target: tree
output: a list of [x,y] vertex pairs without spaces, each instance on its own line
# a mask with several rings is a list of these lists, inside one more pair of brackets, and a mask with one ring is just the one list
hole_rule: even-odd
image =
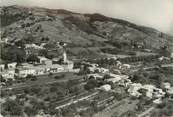
[[41,92],[41,88],[39,87],[32,87],[30,90],[32,93],[37,95],[39,95],[37,94]]
[[74,92],[77,96],[78,95],[83,91],[83,88],[81,86],[77,85],[72,87],[69,89],[69,92],[73,94]]
[[3,47],[1,50],[1,58],[4,60],[11,62],[16,62],[20,63],[25,61],[25,55],[26,57],[25,52],[23,49],[19,48],[16,46],[6,46],[8,47]]
[[27,62],[33,62],[31,63],[38,62],[39,62],[39,59],[36,55],[32,54],[28,56],[30,57],[27,58]]
[[111,78],[111,76],[107,74],[105,75],[104,75],[103,79],[107,79]]
[[171,53],[169,50],[167,46],[163,46],[165,47],[161,47],[159,51],[159,53],[161,56],[170,57]]
[[50,87],[50,92],[55,92],[57,90],[57,86],[54,86]]
[[43,49],[39,51],[39,55],[41,56],[45,56],[45,58],[48,54],[48,51],[45,49]]
[[8,112],[10,115],[14,116],[18,116],[22,115],[22,109],[20,105],[15,101],[11,100],[7,100],[2,106],[3,110]]
[[65,74],[59,74],[61,75],[57,75],[53,78],[58,79],[66,77],[65,76]]
[[27,106],[27,107],[24,108],[24,112],[29,116],[33,116],[37,114],[37,111],[33,108]]
[[33,105],[33,110],[34,108],[36,114],[37,113],[41,110],[44,109],[46,109],[44,102],[40,102],[36,99],[32,99],[34,100],[31,100],[31,104]]
[[84,86],[86,90],[90,90],[96,88],[94,87],[98,87],[98,83],[97,80],[93,79],[90,79],[85,86]]
[[1,83],[6,81],[2,76],[1,74],[0,76],[0,81]]

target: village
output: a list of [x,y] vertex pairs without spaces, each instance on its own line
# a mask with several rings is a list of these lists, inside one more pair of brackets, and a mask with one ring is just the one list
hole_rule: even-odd
[[2,0],[0,7],[0,101],[0,117],[173,117],[173,39],[172,20],[170,16],[172,12],[172,0],[161,1],[155,0],[135,0],[109,0],[111,1],[95,0],[86,1],[78,0],[35,0]]
[[[89,110],[94,108],[97,110],[91,115],[94,117],[101,117],[108,113],[107,109],[113,110],[114,107],[118,108],[118,104],[121,108],[121,102],[130,100],[132,101],[127,103],[134,103],[134,107],[130,107],[133,111],[126,110],[117,114],[117,117],[124,114],[125,115],[132,114],[131,116],[140,116],[151,115],[156,105],[160,105],[167,100],[172,100],[173,94],[173,83],[166,80],[157,86],[151,82],[136,82],[134,74],[139,72],[141,70],[149,72],[147,75],[149,75],[153,68],[155,70],[165,67],[172,68],[172,55],[168,57],[161,56],[161,57],[151,55],[153,56],[140,57],[136,58],[132,57],[132,62],[126,63],[126,61],[130,59],[113,57],[104,59],[100,62],[96,59],[92,61],[88,60],[76,63],[68,59],[65,49],[63,49],[62,55],[60,59],[56,58],[49,59],[44,56],[37,56],[37,59],[32,60],[34,56],[31,57],[31,61],[19,64],[16,62],[5,64],[0,64],[1,76],[1,91],[6,92],[13,92],[10,97],[8,93],[2,97],[0,103],[3,104],[9,101],[9,98],[14,101],[19,97],[15,95],[22,95],[21,91],[25,90],[29,87],[35,87],[35,88],[39,86],[44,87],[50,87],[45,82],[50,82],[52,88],[54,83],[60,83],[61,85],[61,80],[66,83],[67,82],[76,82],[75,85],[71,84],[72,87],[79,87],[72,93],[67,94],[72,96],[65,97],[65,95],[57,101],[54,101],[55,104],[49,101],[49,105],[55,112],[51,115],[45,111],[46,109],[41,108],[34,114],[45,117],[50,116],[55,116],[57,111],[59,115],[66,109],[70,108],[71,106],[75,106],[75,108],[81,108],[76,112],[67,111],[70,113],[74,114],[74,117],[80,117],[79,113],[83,112],[94,111]],[[141,68],[141,61],[142,61],[149,57],[162,63],[166,60],[165,64],[159,66],[157,65],[146,66],[145,68]],[[34,44],[25,45],[27,55],[33,54],[33,51],[29,51],[30,49],[35,50],[44,49]],[[31,84],[26,85],[25,80],[23,84],[17,83],[13,83],[17,80],[26,79],[30,77],[34,78],[39,77],[37,80],[33,80]],[[139,110],[135,108],[139,108],[138,103],[144,98],[148,101],[150,106],[143,107]],[[95,105],[94,107],[90,105],[81,105],[81,103],[87,102]],[[65,44],[63,44],[60,49],[65,48]],[[138,115],[132,115],[134,110]],[[106,63],[106,66],[102,64],[105,59]],[[115,114],[113,113],[108,116],[106,117],[111,117]],[[53,75],[55,75],[54,80],[51,81]],[[18,89],[20,93],[14,94]],[[124,102],[123,106],[129,106]],[[67,79],[63,77],[67,77],[67,74],[70,74]],[[42,82],[41,79],[48,79]],[[76,79],[69,78],[74,76]],[[10,85],[6,82],[12,82]],[[57,75],[62,73],[64,75]],[[54,89],[53,92],[57,92]],[[79,92],[78,94],[72,94]],[[29,97],[35,97],[34,95]],[[47,78],[42,78],[44,76]],[[35,83],[36,81],[35,85],[31,85]],[[22,99],[26,97],[20,98]]]

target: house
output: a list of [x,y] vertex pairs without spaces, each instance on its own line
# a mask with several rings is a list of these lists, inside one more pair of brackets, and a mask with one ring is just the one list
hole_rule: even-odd
[[106,79],[107,82],[110,82],[115,83],[120,81],[122,79],[118,78],[109,78],[111,79]]
[[131,83],[129,90],[128,88],[128,93],[129,91],[130,95],[137,97],[141,96],[142,94],[139,92],[137,91],[142,88],[142,84],[138,83],[133,83],[132,85]]
[[5,79],[14,79],[15,74],[15,70],[13,69],[9,69],[11,70],[6,70],[2,72],[1,71],[1,76]]
[[162,56],[163,57],[161,57],[157,59],[161,62],[162,61],[167,62],[165,61],[170,61],[170,58]]
[[117,65],[118,69],[122,69],[121,68],[122,63],[120,61],[116,61],[116,67]]
[[111,89],[111,85],[107,84],[106,84],[102,86],[101,85],[100,90],[105,91],[110,91]]
[[67,72],[71,70],[72,69],[67,69],[68,67],[66,68],[65,66],[57,64],[47,64],[39,65],[35,66],[31,64],[24,64],[24,66],[20,67],[17,68],[17,72],[18,76],[22,77],[26,77],[28,75],[34,75],[36,76],[41,75],[45,75],[51,73]]
[[4,64],[0,65],[1,76],[6,79],[14,79],[15,74],[15,70],[17,63],[15,62],[13,63],[11,63],[7,64],[8,69],[5,69],[5,65]]
[[166,83],[163,83],[164,88],[167,90],[169,90],[171,88],[171,84],[168,82],[164,82]]
[[49,69],[48,72],[53,73],[65,72],[65,70],[64,66],[62,66],[58,64],[54,64],[50,66],[45,67]]
[[121,74],[120,70],[116,69],[113,69],[113,73],[116,74],[121,75]]
[[132,67],[128,64],[124,64],[120,67],[123,69],[130,69]]
[[16,73],[17,73],[19,77],[27,77],[29,75],[35,75],[35,70],[34,69],[26,68],[20,68],[22,69],[18,69]]
[[38,56],[39,60],[39,63],[42,64],[47,65],[51,65],[52,64],[52,60],[46,58],[41,56]]
[[170,58],[173,58],[173,53],[171,53]]
[[42,44],[41,46],[34,44],[25,44],[25,49],[26,55],[29,55],[35,53],[33,54],[38,54],[39,51],[45,49]]
[[5,64],[0,64],[0,70],[1,72],[4,71],[5,67]]
[[95,72],[96,68],[92,67],[88,67],[89,71],[91,72]]
[[173,95],[173,87],[172,87],[166,92],[170,95]]
[[122,79],[124,80],[120,80],[118,83],[118,85],[122,86],[127,87],[131,84],[132,84],[131,80],[129,79]]
[[12,62],[14,63],[8,63],[7,65],[9,70],[10,69],[15,69],[17,64],[16,62]]
[[106,81],[115,83],[120,81],[121,80],[128,79],[130,77],[126,75],[118,75],[111,73],[109,73],[109,74],[111,78],[107,79],[106,80]]
[[65,71],[68,72],[69,72],[73,71],[74,65],[73,61],[69,61],[69,59],[67,62],[61,65],[62,66],[63,66]]
[[159,98],[154,100],[153,99],[153,103],[157,104],[161,104],[162,102],[161,98]]
[[95,73],[96,74],[89,74],[87,75],[88,79],[92,78],[97,79],[102,79],[104,77],[99,74]]
[[109,71],[109,69],[101,68],[97,68],[98,71],[102,73],[108,73]]
[[43,46],[39,46],[35,44],[25,44],[25,48],[28,49],[28,48],[39,49],[44,49]]
[[89,67],[88,68],[90,72],[95,72],[96,70],[100,70],[98,68],[98,64],[92,64],[88,63]]
[[163,90],[155,87],[155,86],[147,84],[148,85],[144,85],[140,88],[145,89],[146,89],[146,96],[151,99],[154,98],[160,98],[165,96],[165,92],[163,92]]

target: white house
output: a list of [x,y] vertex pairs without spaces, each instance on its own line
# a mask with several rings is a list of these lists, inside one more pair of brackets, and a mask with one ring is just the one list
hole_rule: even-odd
[[61,65],[62,66],[64,67],[64,70],[69,72],[73,71],[74,65],[73,61],[69,61],[69,59],[67,62]]
[[137,97],[140,97],[138,96],[143,95],[139,92],[137,91],[142,88],[142,85],[139,83],[133,83],[132,85],[131,83],[129,90],[128,88],[128,93],[129,91],[130,95]]
[[18,76],[22,77],[26,77],[28,75],[36,75],[34,76],[41,75],[45,75],[51,73],[52,73],[67,72],[71,70],[70,68],[69,70],[67,65],[67,69],[65,66],[57,64],[46,65],[42,65],[34,66],[30,64],[28,64],[28,68],[25,64],[25,67],[18,68]]
[[173,87],[172,87],[166,92],[170,95],[173,95]]
[[8,63],[7,65],[9,70],[10,69],[15,69],[17,64],[16,62],[12,62],[14,63]]
[[44,49],[43,46],[39,46],[35,44],[25,44],[25,48],[29,48],[38,49]]
[[11,70],[6,70],[2,72],[1,71],[1,76],[5,79],[14,79],[15,74],[15,70],[13,69],[9,69]]
[[38,57],[40,61],[39,61],[41,64],[50,65],[52,64],[52,60],[46,58],[41,56],[38,56]]
[[124,69],[130,69],[132,67],[128,64],[122,64],[121,68]]
[[161,98],[159,98],[154,100],[153,99],[153,103],[157,104],[161,104],[162,102]]
[[96,74],[88,74],[87,77],[89,78],[93,77],[95,79],[102,79],[104,77],[99,74],[95,73]]
[[111,89],[111,85],[107,84],[104,85],[99,88],[103,91],[110,91]]
[[109,69],[101,68],[97,68],[99,72],[104,73],[108,73],[109,71]]
[[171,88],[171,84],[168,82],[164,82],[166,83],[163,83],[165,89],[167,89],[167,90]]
[[170,57],[173,58],[173,54],[172,52]]
[[36,71],[35,73],[35,69],[23,68],[19,69],[18,68],[18,73],[17,73],[19,77],[26,77],[28,75],[35,75]]
[[106,80],[106,81],[115,83],[120,81],[123,80],[128,79],[130,77],[126,75],[118,75],[110,73],[109,74],[111,78],[107,79]]

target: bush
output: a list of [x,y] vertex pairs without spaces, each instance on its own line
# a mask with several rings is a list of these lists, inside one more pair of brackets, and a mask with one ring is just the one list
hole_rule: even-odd
[[6,46],[8,47],[3,47],[1,50],[1,59],[11,62],[16,62],[21,63],[25,61],[25,51],[24,50],[19,48],[16,46]]
[[28,56],[30,57],[27,58],[27,62],[33,62],[31,63],[35,62],[39,62],[39,59],[36,55],[32,54]]
[[97,80],[93,79],[90,79],[84,87],[86,90],[90,90],[96,88],[94,87],[98,87],[98,83]]
[[11,100],[7,100],[2,106],[3,110],[7,112],[11,115],[14,116],[18,116],[22,115],[22,109],[20,105],[15,101]]
[[65,74],[59,74],[61,75],[57,75],[53,78],[58,79],[66,77],[65,76]]
[[30,107],[26,107],[25,106],[24,111],[28,116],[33,116],[37,114],[37,111],[34,109]]
[[36,78],[35,76],[31,78],[31,81],[36,81],[37,80],[37,76]]

